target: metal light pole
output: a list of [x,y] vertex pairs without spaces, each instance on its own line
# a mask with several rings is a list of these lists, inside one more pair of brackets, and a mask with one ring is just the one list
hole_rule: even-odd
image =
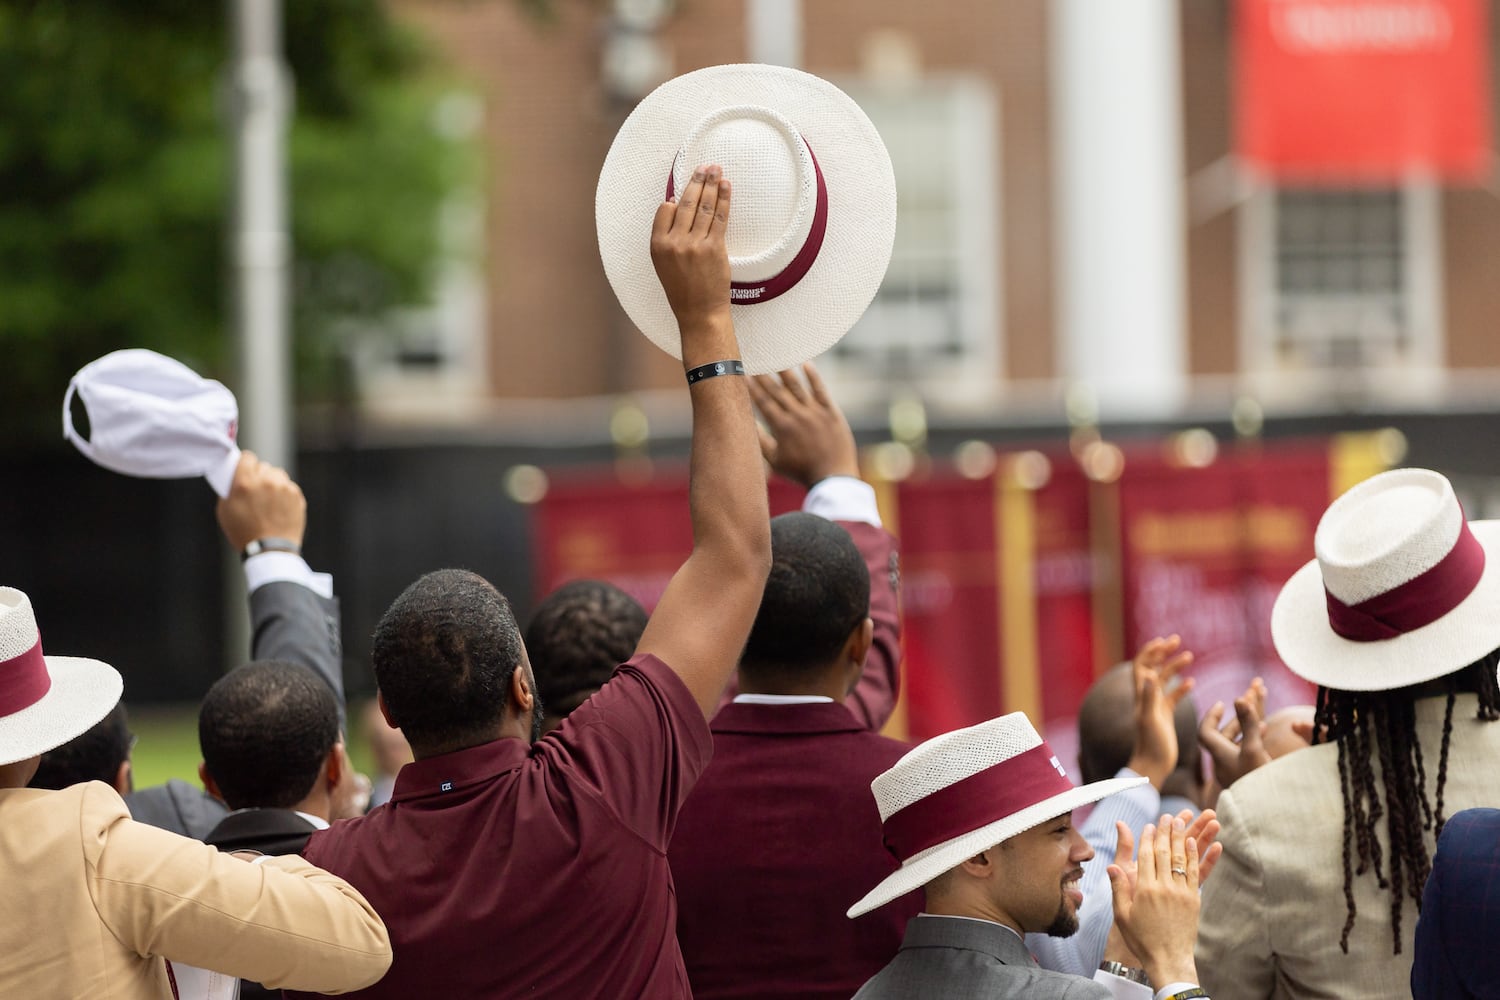
[[232,47],[230,87],[234,153],[234,212],[230,234],[241,442],[265,460],[290,470],[295,457],[291,424],[288,269],[290,255],[285,154],[290,92],[281,53],[281,0],[230,0]]

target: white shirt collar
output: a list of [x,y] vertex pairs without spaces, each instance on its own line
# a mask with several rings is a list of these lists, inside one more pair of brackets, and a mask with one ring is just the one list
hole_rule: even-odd
[[737,704],[778,705],[810,704],[821,703],[833,703],[835,699],[825,696],[801,695],[751,694],[739,694],[732,701]]
[[316,830],[324,830],[329,828],[330,824],[320,817],[296,810],[296,814],[311,824]]

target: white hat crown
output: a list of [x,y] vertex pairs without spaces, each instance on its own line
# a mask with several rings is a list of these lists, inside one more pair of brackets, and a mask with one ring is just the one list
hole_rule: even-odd
[[1017,712],[980,724],[937,736],[912,749],[887,771],[876,777],[871,785],[883,822],[895,813],[954,783],[1041,745],[1043,740],[1023,713]]
[[25,592],[9,587],[0,587],[0,663],[11,661],[23,655],[39,642],[39,632],[30,601]]
[[1430,570],[1452,551],[1464,524],[1463,513],[1449,481],[1440,474],[1424,469],[1400,469],[1374,477],[1349,490],[1328,507],[1315,532],[1314,547],[1326,590],[1345,604],[1356,605],[1389,591]]
[[737,282],[762,282],[782,272],[802,249],[812,228],[817,196],[816,172],[808,146],[791,121],[773,109],[755,105],[732,105],[705,116],[692,129],[677,156],[673,169],[674,190],[682,192],[697,165],[718,164],[734,185],[733,222],[726,234],[732,279]]

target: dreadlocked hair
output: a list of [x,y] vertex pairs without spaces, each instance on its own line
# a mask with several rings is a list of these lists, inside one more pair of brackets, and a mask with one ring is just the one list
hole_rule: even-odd
[[[1423,834],[1440,835],[1444,824],[1444,794],[1456,696],[1462,691],[1478,694],[1477,719],[1488,722],[1500,719],[1500,690],[1496,674],[1500,650],[1495,650],[1474,664],[1425,684],[1386,691],[1356,692],[1319,687],[1316,703],[1313,743],[1337,743],[1339,776],[1344,809],[1342,841],[1343,887],[1347,913],[1339,944],[1345,954],[1357,914],[1352,879],[1372,872],[1381,890],[1390,890],[1394,954],[1400,954],[1403,900],[1408,895],[1419,905],[1432,862]],[[1419,697],[1447,694],[1434,797],[1428,798],[1426,768],[1415,725],[1415,702]],[[1377,824],[1384,818],[1389,857],[1385,858],[1377,833]],[[1380,777],[1377,783],[1374,764],[1378,756]]]

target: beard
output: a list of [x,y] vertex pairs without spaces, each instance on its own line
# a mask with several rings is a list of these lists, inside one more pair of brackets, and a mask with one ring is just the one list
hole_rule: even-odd
[[1065,899],[1060,902],[1059,908],[1051,923],[1047,928],[1045,932],[1049,937],[1065,938],[1074,935],[1079,929],[1079,921],[1076,913],[1069,910],[1068,901]]

